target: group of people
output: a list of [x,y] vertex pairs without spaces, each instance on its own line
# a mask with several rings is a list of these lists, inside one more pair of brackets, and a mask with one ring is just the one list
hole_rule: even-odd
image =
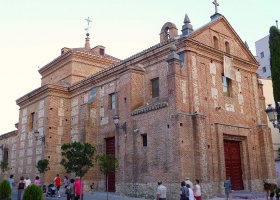
[[[29,177],[25,177],[25,178],[22,176],[19,181],[17,185],[18,194],[17,199],[20,200],[22,199],[24,189],[29,186],[32,182]],[[10,175],[9,180],[8,180],[10,185],[12,189],[15,187],[16,187],[14,177],[13,175]],[[41,186],[41,182],[39,176],[36,176],[34,182],[35,185]]]
[[[43,193],[47,193],[49,188],[53,189],[54,193],[57,197],[61,197],[61,192],[60,194],[61,186],[64,185],[64,191],[63,191],[68,200],[79,200],[81,196],[83,193],[84,186],[81,182],[80,177],[76,177],[76,179],[71,179],[69,180],[67,176],[64,177],[63,184],[58,173],[57,175],[54,179],[53,184],[51,184],[47,187],[44,185],[42,186],[39,176],[36,176],[34,180],[34,184],[40,186],[38,187],[42,187]],[[22,200],[23,194],[24,189],[28,187],[32,182],[30,178],[28,177],[20,177],[20,179],[17,185],[15,183],[14,176],[10,174],[9,182],[12,189],[16,187],[18,191],[17,200]],[[93,192],[93,183],[90,188]]]
[[[200,181],[197,179],[195,180],[196,182],[194,185],[189,178],[190,177],[186,177],[184,181],[181,182],[181,186],[179,192],[180,196],[180,200],[201,200],[201,190]],[[165,186],[163,185],[161,181],[159,181],[158,184],[156,195],[157,196],[157,200],[166,200],[166,196],[167,190]]]
[[[67,176],[65,176],[63,181],[64,189],[64,194],[66,195],[67,199],[68,200],[79,200],[81,196],[82,195],[83,195],[84,186],[81,181],[79,176],[76,177],[76,179],[73,179],[73,178],[69,180]],[[56,189],[57,197],[61,197],[60,196],[61,180],[59,174],[56,174],[58,175],[54,178],[54,182]]]

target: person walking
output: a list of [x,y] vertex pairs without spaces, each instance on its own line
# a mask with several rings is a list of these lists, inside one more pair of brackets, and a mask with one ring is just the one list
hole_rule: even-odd
[[163,184],[162,186],[162,181],[159,181],[158,184],[156,195],[157,196],[157,200],[166,200],[166,196],[167,190],[165,186]]
[[201,194],[202,196],[201,191],[200,181],[198,179],[194,180],[196,181],[196,185],[195,183],[193,191],[194,191],[194,196],[196,200],[201,200]]
[[25,188],[25,182],[24,177],[21,177],[19,182],[18,185],[18,193],[17,200],[22,200],[23,192]]
[[74,184],[75,180],[73,179],[71,179],[69,184],[68,185],[66,189],[67,200],[74,200],[75,198],[75,191]]
[[74,184],[75,198],[75,200],[79,200],[80,198],[83,194],[83,185],[81,181],[79,176],[77,176]]
[[36,176],[34,182],[34,184],[40,187],[41,187],[41,182],[39,176]]
[[194,195],[193,191],[190,186],[189,184],[186,184],[187,189],[188,187],[189,195],[189,200],[194,200]]
[[54,182],[57,190],[57,197],[60,197],[60,192],[61,180],[59,174],[56,174],[58,175],[54,178]]
[[185,181],[183,181],[181,182],[180,195],[180,200],[189,200],[189,191],[187,187],[186,186]]
[[231,200],[231,191],[232,193],[231,186],[231,182],[230,177],[226,177],[228,178],[224,181],[224,186],[226,198],[226,200]]
[[10,175],[9,182],[10,185],[12,189],[14,189],[12,188],[16,185],[15,184],[13,176],[15,175]]
[[66,191],[69,184],[69,180],[67,176],[65,176],[63,180],[64,190],[64,194],[66,194]]

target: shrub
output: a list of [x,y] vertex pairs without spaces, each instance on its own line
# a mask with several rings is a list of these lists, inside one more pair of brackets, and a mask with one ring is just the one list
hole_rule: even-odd
[[0,184],[0,200],[7,200],[11,198],[11,196],[12,190],[8,181],[7,180],[3,180]]
[[42,190],[39,186],[32,184],[30,185],[24,190],[23,199],[24,200],[42,200],[43,198],[43,194]]

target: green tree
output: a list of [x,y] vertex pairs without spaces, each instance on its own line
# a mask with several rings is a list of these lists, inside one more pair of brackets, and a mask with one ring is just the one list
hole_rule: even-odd
[[49,166],[49,160],[45,159],[41,160],[40,159],[37,163],[36,168],[38,169],[39,173],[43,174],[50,169]]
[[29,185],[24,191],[23,198],[23,200],[42,200],[43,198],[43,194],[42,189],[38,186],[34,184]]
[[117,170],[118,166],[119,166],[118,161],[113,155],[107,154],[99,154],[96,158],[99,164],[100,170],[105,176],[106,178],[106,182],[107,200],[108,200],[108,175],[111,173],[113,173]]
[[[77,175],[75,176],[80,176],[80,178],[81,184],[82,182],[82,178],[84,175],[88,170],[89,169],[94,166],[93,162],[95,150],[95,147],[88,143],[72,142],[74,143],[71,143],[63,144],[61,148],[62,152],[61,153],[63,158],[62,159],[60,163],[62,165],[63,165],[67,173],[73,172]],[[83,195],[82,198],[83,200]],[[82,184],[81,185],[82,188]]]
[[0,166],[2,172],[4,173],[9,170],[9,165],[7,161],[1,161]]
[[[279,29],[274,26],[273,25],[270,29],[269,41],[270,55],[271,74],[272,80],[273,90],[274,98],[275,102],[279,102],[280,102],[280,34]],[[277,105],[279,110],[280,109],[278,104],[276,103],[276,107]],[[280,119],[280,117],[278,114],[278,119]]]
[[0,200],[9,200],[11,199],[11,195],[12,191],[11,187],[8,181],[7,180],[3,180],[0,184]]
[[[41,175],[42,174],[43,174],[50,169],[49,166],[49,160],[47,159],[41,159],[43,160],[39,160],[37,163],[36,167]],[[42,177],[42,182],[44,182],[43,178]]]

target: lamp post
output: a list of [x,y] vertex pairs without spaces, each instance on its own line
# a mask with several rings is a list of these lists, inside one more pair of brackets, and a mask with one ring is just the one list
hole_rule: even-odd
[[265,111],[267,114],[270,122],[272,122],[274,127],[279,129],[279,133],[280,131],[280,102],[277,102],[276,104],[276,108],[274,108],[270,103],[268,106],[266,110]]
[[119,125],[119,121],[120,117],[118,115],[114,115],[113,119],[116,129],[119,130],[117,129],[122,129],[123,130],[126,135],[127,133],[127,125],[125,121],[122,125]]
[[36,139],[36,141],[42,141],[43,145],[45,142],[45,136],[43,135],[44,136],[39,136],[39,132],[36,128],[36,130],[33,131],[35,132],[33,132]]

